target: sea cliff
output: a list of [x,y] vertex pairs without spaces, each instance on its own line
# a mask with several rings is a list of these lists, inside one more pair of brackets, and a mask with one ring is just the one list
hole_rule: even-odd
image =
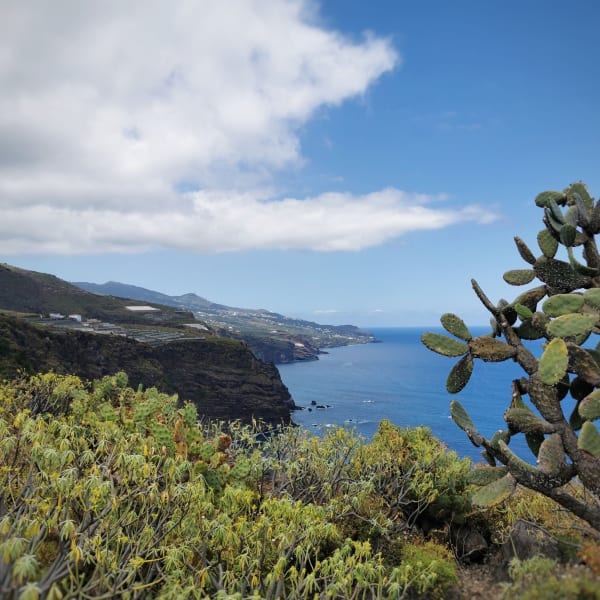
[[247,423],[255,417],[271,424],[290,423],[294,403],[276,368],[256,358],[245,344],[235,340],[210,337],[203,339],[189,339],[153,346],[118,336],[91,334],[79,331],[59,331],[36,327],[11,317],[0,316],[0,378],[10,378],[22,371],[33,373],[52,370],[58,373],[71,373],[89,380],[122,371],[127,372],[131,386],[156,387],[168,393],[178,393],[180,400],[190,400],[198,407],[199,417],[207,419],[239,419]]

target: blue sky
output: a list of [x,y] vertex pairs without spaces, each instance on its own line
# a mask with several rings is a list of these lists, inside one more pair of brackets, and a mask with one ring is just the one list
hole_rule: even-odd
[[511,298],[520,291],[501,282],[504,270],[523,267],[512,238],[517,234],[534,247],[542,216],[532,201],[538,192],[582,180],[596,197],[600,192],[600,120],[598,113],[600,52],[597,41],[600,6],[595,0],[426,1],[419,2],[331,0],[321,2],[244,0],[185,2],[106,2],[78,11],[78,2],[3,4],[0,50],[0,261],[51,273],[70,281],[121,281],[173,294],[195,292],[218,303],[261,308],[323,322],[375,326],[436,324],[441,313],[454,311],[473,324],[488,322],[469,286],[474,276],[492,299]]

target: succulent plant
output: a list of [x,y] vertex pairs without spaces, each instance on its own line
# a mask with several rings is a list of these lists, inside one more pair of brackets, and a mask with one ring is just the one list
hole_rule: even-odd
[[[514,360],[523,369],[525,376],[513,381],[504,416],[507,426],[488,439],[479,432],[465,408],[454,398],[451,403],[451,415],[456,424],[464,430],[473,444],[482,448],[482,456],[490,466],[474,470],[470,481],[479,487],[472,497],[473,505],[492,506],[509,496],[518,484],[537,491],[553,499],[600,531],[600,432],[594,422],[600,418],[600,344],[589,343],[600,333],[600,257],[595,238],[600,231],[600,202],[593,199],[583,183],[577,182],[562,191],[541,192],[535,199],[536,205],[542,209],[545,228],[537,234],[537,242],[542,255],[537,256],[521,238],[515,237],[518,254],[527,264],[526,268],[508,270],[502,277],[510,285],[525,286],[537,280],[537,286],[522,292],[511,304],[502,299],[494,305],[474,279],[472,285],[476,295],[491,315],[492,333],[473,337],[461,318],[446,312],[441,318],[442,326],[452,337],[434,333],[424,333],[421,340],[431,350],[446,356],[460,358],[451,370],[446,383],[447,391],[453,394],[460,392],[471,379],[476,359],[491,362]],[[508,446],[514,435],[524,435],[536,462],[518,457]],[[576,477],[586,491],[584,495],[572,493],[564,486]],[[537,358],[525,340],[540,340],[542,352]],[[567,418],[564,398],[569,395],[576,406]],[[564,261],[557,257],[559,251],[564,253]]]

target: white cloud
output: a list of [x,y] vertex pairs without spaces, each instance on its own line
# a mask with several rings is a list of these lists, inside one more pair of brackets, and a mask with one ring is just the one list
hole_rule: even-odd
[[[382,74],[392,69],[400,60],[388,40],[369,35],[358,44],[322,27],[313,19],[315,6],[311,0],[180,0],[172,2],[140,0],[82,3],[78,0],[32,1],[4,0],[0,25],[0,253],[7,255],[23,253],[58,253],[137,252],[163,247],[209,252],[265,248],[311,248],[317,250],[354,250],[377,244],[408,231],[441,227],[462,220],[483,221],[490,216],[476,207],[455,211],[426,207],[427,199],[390,189],[358,197],[347,194],[323,194],[313,198],[270,201],[267,193],[237,191],[239,181],[251,180],[253,190],[269,184],[269,174],[301,163],[298,132],[316,110],[364,93]],[[203,191],[184,194],[176,190],[191,184]]]
[[271,201],[250,193],[236,194],[229,191],[196,192],[186,195],[179,206],[165,211],[152,211],[34,206],[4,210],[0,228],[1,249],[4,254],[28,253],[33,246],[41,252],[65,254],[107,252],[139,252],[163,247],[202,252],[219,252],[255,249],[310,249],[320,251],[353,251],[379,244],[410,231],[437,229],[461,222],[488,223],[494,216],[475,205],[459,210],[429,207],[422,195],[409,194],[395,189],[388,189],[363,196],[328,193],[312,198]]

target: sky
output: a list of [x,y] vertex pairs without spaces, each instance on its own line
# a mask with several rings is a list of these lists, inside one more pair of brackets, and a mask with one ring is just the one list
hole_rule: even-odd
[[268,310],[325,323],[368,326],[434,326],[443,312],[456,312],[472,325],[489,321],[470,287],[474,277],[493,300],[511,300],[523,290],[503,283],[504,271],[525,267],[512,238],[518,234],[538,253],[535,238],[543,223],[533,198],[540,192],[584,180],[593,196],[600,194],[600,48],[597,41],[600,5],[596,0],[376,0],[217,0],[43,1],[2,0],[0,17],[0,262],[54,274],[69,281],[119,281],[175,295],[193,292],[217,303]]

